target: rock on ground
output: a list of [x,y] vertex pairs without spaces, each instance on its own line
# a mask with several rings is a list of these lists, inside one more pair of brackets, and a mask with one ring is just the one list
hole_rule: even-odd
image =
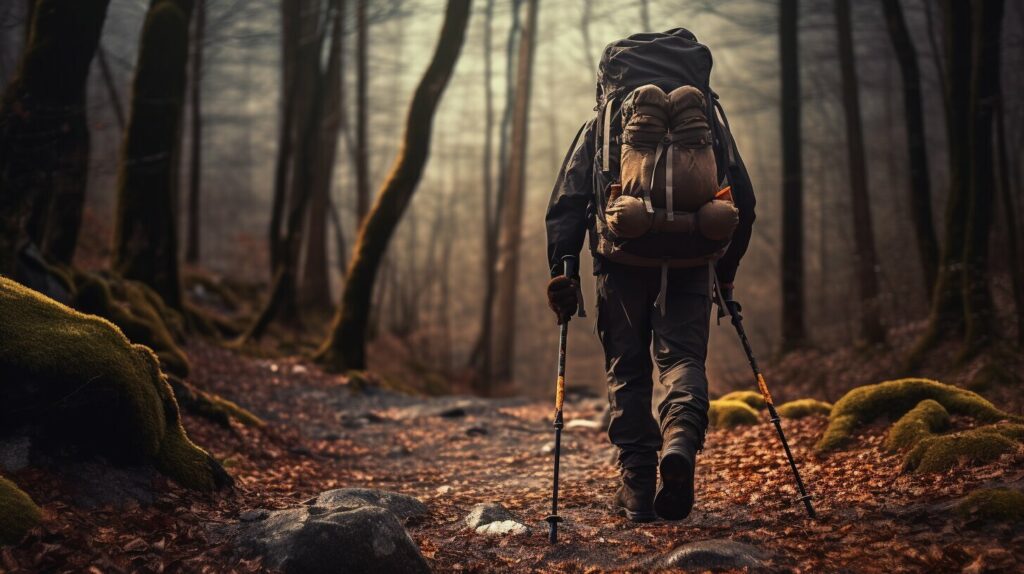
[[754,546],[728,539],[711,539],[684,544],[677,547],[665,554],[657,561],[656,566],[663,568],[676,568],[699,571],[725,569],[748,569],[752,571],[760,570],[765,568],[766,553]]
[[431,570],[415,543],[399,521],[427,514],[427,508],[415,498],[395,493],[370,489],[340,489],[325,492],[303,506],[275,511],[257,509],[242,513],[239,523],[226,527],[223,532],[233,538],[242,553],[263,556],[265,566],[289,574],[348,573],[427,573]]
[[467,526],[478,534],[495,536],[516,535],[529,533],[529,528],[499,503],[483,503],[475,505],[465,520]]

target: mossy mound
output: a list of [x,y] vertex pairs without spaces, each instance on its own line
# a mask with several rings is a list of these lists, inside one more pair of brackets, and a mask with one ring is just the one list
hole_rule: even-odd
[[0,277],[0,338],[5,344],[0,346],[0,432],[33,424],[44,444],[72,445],[86,452],[100,454],[115,462],[151,464],[186,487],[208,490],[230,483],[230,478],[207,452],[190,442],[181,424],[177,403],[152,351],[145,346],[132,344],[118,328],[105,319],[80,313],[6,278]]
[[761,394],[757,392],[748,390],[742,391],[735,391],[728,393],[720,398],[719,400],[733,401],[740,401],[755,409],[761,409],[765,408],[766,404]]
[[711,400],[708,417],[711,425],[718,428],[733,428],[738,426],[753,425],[759,423],[759,415],[757,411],[745,402],[737,400],[729,400],[723,399]]
[[177,343],[183,338],[183,321],[181,315],[167,307],[159,295],[140,282],[103,277],[89,273],[79,272],[74,276],[77,290],[71,305],[81,312],[100,316],[114,323],[133,342],[147,346],[156,353],[163,367],[170,373],[183,377],[187,376],[190,368],[187,356]]
[[835,404],[830,415],[830,424],[815,448],[820,451],[827,451],[839,448],[849,439],[857,428],[881,417],[896,419],[904,415],[922,401],[928,399],[936,401],[950,413],[970,416],[982,422],[994,422],[999,420],[1019,418],[1002,411],[976,393],[928,379],[908,378],[859,387],[850,391]]
[[39,508],[25,492],[20,489],[12,482],[0,476],[0,545],[14,544],[20,541],[30,529],[36,526],[41,521],[41,512]]
[[985,521],[1020,523],[1024,522],[1024,492],[1010,488],[1001,487],[976,490],[963,499],[956,507],[958,514],[965,518],[972,518]]
[[962,464],[979,465],[994,461],[1003,455],[1015,451],[1019,445],[1019,439],[1014,438],[1023,430],[1020,425],[990,425],[985,427],[954,433],[923,438],[906,456],[904,462],[904,470],[912,472],[942,472]]
[[831,403],[814,399],[807,398],[786,402],[776,408],[779,415],[785,418],[796,419],[814,415],[822,415],[827,416],[831,413],[833,406]]
[[891,452],[904,451],[914,446],[922,440],[947,429],[951,423],[948,411],[939,403],[931,399],[926,399],[909,411],[893,425],[886,439],[885,447]]

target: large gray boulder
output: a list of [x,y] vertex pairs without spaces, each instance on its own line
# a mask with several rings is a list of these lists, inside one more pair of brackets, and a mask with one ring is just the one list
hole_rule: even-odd
[[430,572],[429,566],[400,520],[425,515],[426,507],[416,499],[395,493],[365,489],[341,489],[325,492],[301,506],[277,511],[259,509],[243,512],[238,523],[225,527],[224,532],[233,539],[241,554],[262,556],[267,567],[289,574],[368,573],[392,572],[417,574]]
[[384,508],[390,511],[403,522],[424,517],[429,513],[427,506],[418,499],[412,496],[377,489],[355,488],[345,488],[326,491],[307,503],[315,507],[334,510],[352,509],[367,506],[374,506]]

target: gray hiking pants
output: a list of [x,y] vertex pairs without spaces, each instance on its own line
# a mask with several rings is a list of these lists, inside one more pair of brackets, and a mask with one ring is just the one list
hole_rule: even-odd
[[[597,329],[604,349],[611,417],[607,435],[619,451],[619,462],[625,468],[656,465],[664,431],[683,426],[689,427],[702,440],[708,424],[708,385],[705,371],[711,308],[708,267],[669,270],[664,296],[664,314],[656,303],[662,290],[661,269],[616,266],[597,277],[598,308]],[[653,370],[651,351],[652,337],[661,383],[668,387],[668,394],[658,407],[660,426],[652,414]]]

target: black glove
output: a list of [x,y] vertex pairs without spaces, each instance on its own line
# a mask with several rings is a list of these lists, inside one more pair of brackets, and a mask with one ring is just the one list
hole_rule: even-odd
[[724,300],[719,302],[718,319],[731,315],[741,319],[740,312],[743,310],[741,304],[733,299],[733,287],[731,286],[720,288],[721,297]]
[[558,318],[558,324],[561,324],[569,319],[577,310],[579,302],[578,297],[579,286],[578,282],[578,278],[571,278],[564,275],[559,275],[551,279],[547,287],[547,294],[550,308],[553,310]]

